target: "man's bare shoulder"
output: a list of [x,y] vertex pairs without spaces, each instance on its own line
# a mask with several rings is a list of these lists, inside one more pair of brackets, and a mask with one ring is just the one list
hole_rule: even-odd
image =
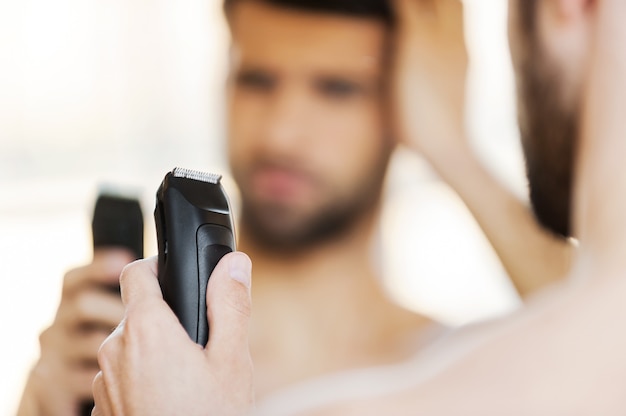
[[623,352],[626,348],[626,334],[618,328],[626,311],[623,300],[626,287],[626,280],[621,280],[618,285],[592,283],[565,285],[536,299],[527,307],[506,318],[458,329],[428,355],[424,354],[422,364],[433,366],[433,371],[404,390],[385,395],[374,396],[358,401],[339,403],[335,406],[301,414],[309,415],[389,415],[422,414],[431,416],[446,415],[552,415],[623,415],[626,403],[622,388],[626,381],[626,362],[623,358]]
[[360,413],[364,406],[367,411],[372,400],[373,409],[385,404],[387,400],[416,386],[425,383],[450,366],[478,345],[483,333],[488,333],[491,322],[485,322],[459,327],[451,327],[431,321],[431,324],[407,332],[407,338],[411,340],[412,350],[410,357],[392,364],[358,368],[326,375],[287,387],[257,403],[257,415],[327,414],[337,409],[343,414],[354,406],[354,411]]

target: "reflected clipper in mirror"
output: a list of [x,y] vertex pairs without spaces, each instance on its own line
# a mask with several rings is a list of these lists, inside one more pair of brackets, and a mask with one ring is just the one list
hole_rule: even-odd
[[[140,259],[144,257],[144,226],[143,215],[140,202],[134,192],[119,188],[106,186],[100,189],[94,208],[92,220],[92,233],[94,254],[99,250],[113,248],[123,248],[129,250],[135,259]],[[80,404],[79,415],[84,416],[90,416],[94,405],[91,399]],[[119,294],[120,288],[119,284],[105,287]]]

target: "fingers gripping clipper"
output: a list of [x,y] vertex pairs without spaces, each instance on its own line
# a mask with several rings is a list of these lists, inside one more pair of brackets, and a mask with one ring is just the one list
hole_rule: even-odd
[[226,254],[235,250],[234,228],[228,199],[220,182],[222,176],[180,168],[176,168],[166,175],[157,192],[155,214],[158,249],[158,278],[164,299],[172,309],[189,335],[197,343],[205,347],[208,340],[209,330],[206,314],[206,293],[209,277],[220,259]]

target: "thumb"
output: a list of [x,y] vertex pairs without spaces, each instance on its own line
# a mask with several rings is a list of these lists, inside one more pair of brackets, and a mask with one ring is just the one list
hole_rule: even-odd
[[209,324],[209,341],[206,351],[220,353],[221,351],[231,353],[241,348],[248,349],[248,336],[251,311],[251,262],[248,256],[241,252],[234,252],[226,255],[220,260],[210,277],[207,288],[207,316]]

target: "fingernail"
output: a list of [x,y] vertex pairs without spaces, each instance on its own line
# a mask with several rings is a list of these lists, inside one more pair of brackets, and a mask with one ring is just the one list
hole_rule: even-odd
[[229,274],[232,279],[237,281],[241,283],[248,288],[250,288],[251,282],[251,262],[247,255],[240,253],[234,253],[229,260]]

